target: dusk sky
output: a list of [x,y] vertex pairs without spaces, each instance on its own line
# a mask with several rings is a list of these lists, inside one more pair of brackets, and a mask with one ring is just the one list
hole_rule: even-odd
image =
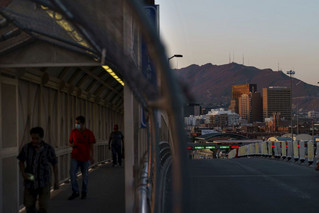
[[269,0],[265,1],[255,0],[155,0],[156,4],[160,4],[160,26],[161,36],[166,46],[168,55],[183,54],[184,58],[175,58],[170,61],[173,68],[181,68],[193,64],[202,65],[208,63],[219,65],[229,63],[229,57],[237,63],[244,64],[262,69],[269,68],[276,70],[280,69],[284,71],[293,70],[297,73],[295,77],[316,86],[319,79],[319,0]]

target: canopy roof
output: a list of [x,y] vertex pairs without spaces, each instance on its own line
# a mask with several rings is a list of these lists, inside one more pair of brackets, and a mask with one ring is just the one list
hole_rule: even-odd
[[[138,40],[138,33],[132,17],[129,12],[125,10],[125,0],[113,0],[109,1],[97,0],[88,1],[84,0],[71,0],[67,1],[51,0],[1,0],[0,5],[0,67],[1,71],[9,74],[18,72],[31,73],[35,76],[50,76],[50,80],[55,78],[60,85],[64,85],[75,92],[88,94],[95,99],[118,107],[123,108],[123,86],[101,67],[106,64],[108,69],[113,71],[118,78],[123,80],[131,89],[138,101],[145,105],[146,101],[158,97],[157,88],[147,80],[137,65]],[[128,53],[124,52],[127,41],[132,43],[132,51]],[[127,33],[124,26],[127,22],[132,29]]]

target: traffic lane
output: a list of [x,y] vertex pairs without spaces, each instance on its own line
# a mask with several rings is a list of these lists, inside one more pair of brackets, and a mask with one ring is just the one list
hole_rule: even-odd
[[290,175],[307,174],[318,174],[314,169],[303,166],[297,164],[284,161],[280,160],[267,159],[263,158],[236,158],[234,159],[225,159],[203,160],[194,160],[190,161],[192,169],[192,174],[201,175],[219,175],[217,174],[225,175],[229,174],[230,175],[236,174],[237,175],[244,174],[242,175],[255,174],[258,172],[261,174],[277,175],[280,174]]
[[319,173],[310,168],[292,164],[285,162],[266,159],[257,159],[252,158],[248,159],[236,159],[228,160],[224,159],[206,160],[195,160],[191,161],[191,184],[192,212],[287,212],[318,212],[319,208]]

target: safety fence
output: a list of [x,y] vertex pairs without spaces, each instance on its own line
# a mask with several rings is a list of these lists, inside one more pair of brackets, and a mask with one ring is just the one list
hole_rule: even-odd
[[239,147],[238,149],[234,149],[229,152],[228,157],[229,159],[237,157],[260,156],[277,158],[282,159],[298,161],[302,163],[307,161],[309,165],[316,162],[319,155],[319,142],[314,143],[313,141],[305,141],[301,140],[299,141],[277,141],[273,142],[271,141],[267,141],[259,143],[253,143]]
[[[172,209],[169,205],[171,197],[166,197],[166,193],[170,190],[168,184],[170,180],[169,174],[172,164],[172,154],[170,144],[166,141],[159,142],[158,156],[150,155],[145,154],[143,164],[144,166],[140,174],[139,186],[137,188],[137,197],[136,210],[143,213],[152,212],[152,209],[156,209],[156,211],[161,212],[167,212],[168,208],[170,213]],[[148,163],[153,158],[157,158],[158,164],[153,164],[151,169]]]

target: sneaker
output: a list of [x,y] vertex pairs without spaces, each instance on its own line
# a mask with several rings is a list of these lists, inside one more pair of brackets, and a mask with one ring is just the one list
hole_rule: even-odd
[[82,191],[81,198],[82,199],[86,199],[87,195],[87,193],[83,192]]
[[73,192],[72,194],[68,199],[68,200],[72,200],[76,198],[77,197],[79,197],[79,193],[77,193]]

